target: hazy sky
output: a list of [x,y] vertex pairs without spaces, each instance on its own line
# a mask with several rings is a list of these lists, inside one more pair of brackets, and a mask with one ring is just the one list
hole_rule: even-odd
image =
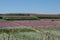
[[60,0],[0,0],[0,13],[34,13],[47,14],[60,14]]

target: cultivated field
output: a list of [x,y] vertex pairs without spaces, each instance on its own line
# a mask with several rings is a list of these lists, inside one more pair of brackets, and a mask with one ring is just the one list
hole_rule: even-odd
[[60,26],[60,21],[55,21],[51,20],[53,21],[45,20],[27,20],[21,21],[23,20],[19,21],[0,21],[0,27],[7,27],[20,26]]

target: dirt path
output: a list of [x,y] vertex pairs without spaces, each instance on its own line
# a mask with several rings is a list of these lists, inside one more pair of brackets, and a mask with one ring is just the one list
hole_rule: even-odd
[[36,29],[32,29],[36,31],[36,32],[40,32],[40,31]]

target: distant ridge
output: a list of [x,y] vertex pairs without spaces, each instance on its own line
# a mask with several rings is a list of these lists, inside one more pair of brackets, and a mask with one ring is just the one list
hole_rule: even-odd
[[60,14],[52,14],[54,13],[48,14],[50,13],[47,14],[43,13],[45,14],[41,13],[0,13],[1,14],[37,14],[48,15],[60,15]]

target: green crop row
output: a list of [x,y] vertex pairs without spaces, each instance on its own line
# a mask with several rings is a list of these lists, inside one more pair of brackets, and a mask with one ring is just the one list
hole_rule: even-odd
[[4,20],[39,20],[39,18],[4,18]]
[[60,19],[60,17],[37,17],[40,19]]

